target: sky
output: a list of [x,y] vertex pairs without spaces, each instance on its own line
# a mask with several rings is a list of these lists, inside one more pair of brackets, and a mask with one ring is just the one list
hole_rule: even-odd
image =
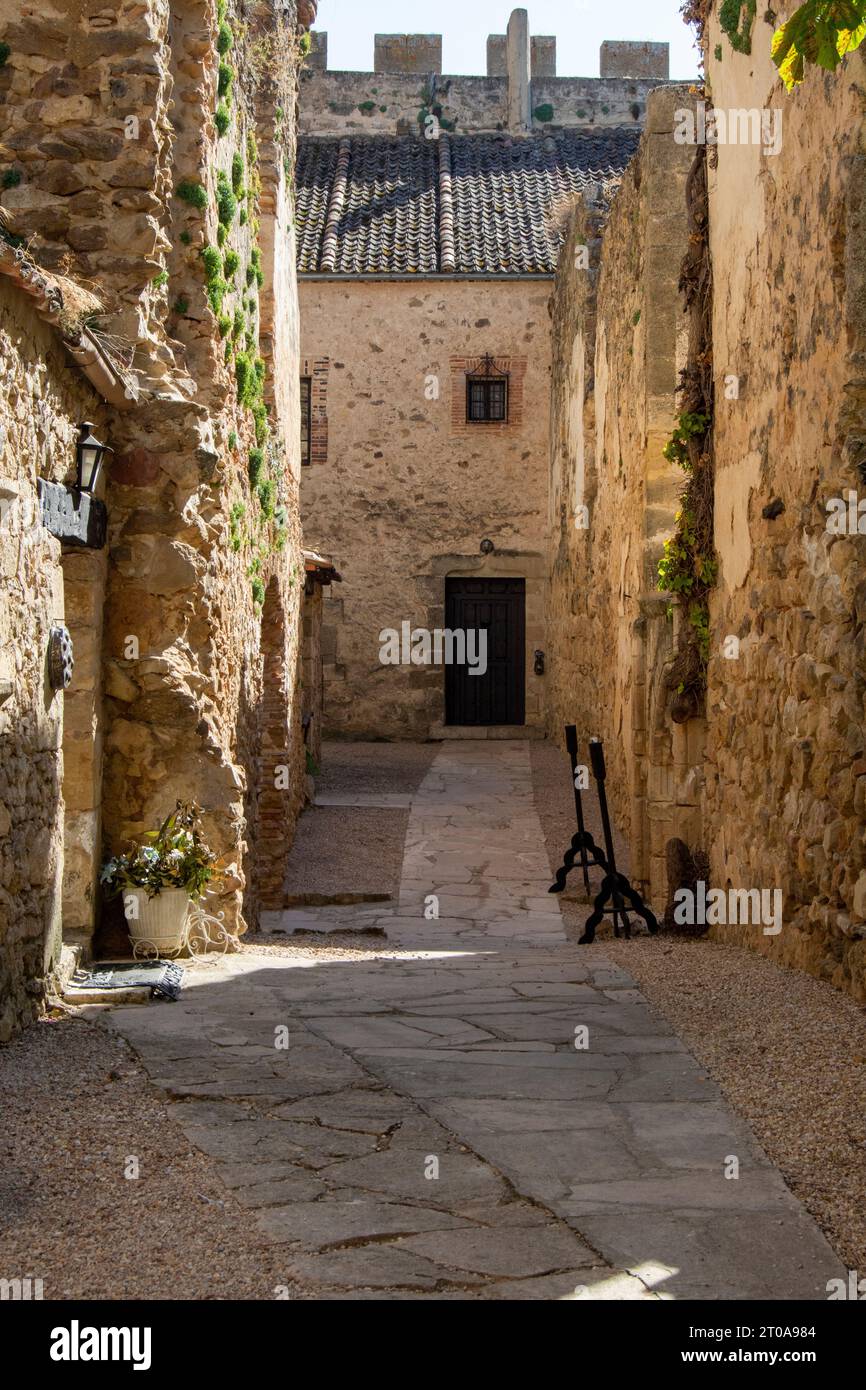
[[[328,64],[331,69],[372,70],[374,33],[442,33],[444,73],[483,75],[486,71],[486,40],[489,33],[504,33],[511,10],[516,7],[510,0],[427,0],[409,6],[405,0],[320,0],[315,29],[328,31]],[[557,71],[560,76],[599,76],[599,48],[604,39],[666,41],[670,44],[671,77],[691,79],[697,75],[697,57],[692,28],[685,25],[680,14],[680,0],[544,0],[522,0],[529,14],[531,34],[557,36]]]

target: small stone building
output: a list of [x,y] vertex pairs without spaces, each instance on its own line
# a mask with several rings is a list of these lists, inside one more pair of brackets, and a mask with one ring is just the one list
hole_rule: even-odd
[[[346,579],[345,590],[325,600],[322,631],[326,730],[336,735],[404,738],[541,735],[544,731],[551,361],[550,303],[565,211],[582,192],[608,198],[637,147],[650,89],[667,79],[667,50],[655,55],[657,76],[649,75],[644,52],[628,77],[630,45],[618,46],[620,73],[595,79],[557,78],[553,40],[531,41],[525,11],[515,11],[505,38],[491,37],[486,78],[441,77],[441,42],[434,36],[377,36],[375,73],[329,72],[321,39],[301,82],[297,209],[304,445],[301,500],[305,534],[312,544],[328,548]],[[448,661],[449,633],[487,633],[487,664],[483,673],[454,646]]]

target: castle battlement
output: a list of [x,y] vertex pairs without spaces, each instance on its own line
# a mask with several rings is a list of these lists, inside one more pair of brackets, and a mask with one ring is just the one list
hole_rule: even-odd
[[558,76],[555,37],[531,35],[526,9],[513,11],[506,34],[487,37],[487,74],[476,76],[442,74],[443,37],[438,34],[375,34],[372,71],[341,71],[328,68],[327,32],[312,32],[312,49],[301,75],[300,133],[321,136],[422,134],[431,112],[445,129],[464,134],[503,131],[519,134],[552,128],[590,129],[644,124],[647,93],[669,81],[669,48],[666,43],[605,41],[600,48],[600,77]]

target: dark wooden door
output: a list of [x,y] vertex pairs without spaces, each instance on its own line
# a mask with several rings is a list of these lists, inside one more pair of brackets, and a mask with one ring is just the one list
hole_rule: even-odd
[[445,673],[446,723],[450,725],[523,725],[525,718],[525,579],[446,578],[446,627],[451,630],[482,630],[487,632],[487,669],[483,675],[472,675],[469,665],[447,665]]

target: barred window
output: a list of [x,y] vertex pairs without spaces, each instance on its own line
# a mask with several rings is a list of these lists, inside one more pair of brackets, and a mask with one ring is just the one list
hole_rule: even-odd
[[467,377],[467,404],[466,413],[467,423],[506,423],[508,418],[508,375],[495,375],[488,371],[485,375],[472,375]]

